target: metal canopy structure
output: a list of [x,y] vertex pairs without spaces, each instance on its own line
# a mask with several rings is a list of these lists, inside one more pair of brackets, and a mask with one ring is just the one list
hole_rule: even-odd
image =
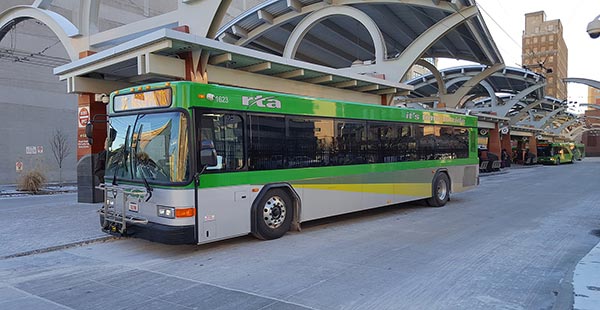
[[[458,111],[471,111],[480,115],[484,113],[490,113],[507,119],[507,124],[516,132],[522,133],[526,132],[540,134],[547,137],[556,136],[570,137],[577,128],[585,125],[584,120],[578,116],[567,111],[567,101],[544,95],[545,77],[531,71],[521,68],[507,67],[489,75],[467,93],[468,101]],[[442,70],[439,74],[442,79],[442,85],[433,73],[406,82],[416,88],[403,101],[425,103],[435,100],[440,100],[440,93],[451,93],[455,92],[471,79],[487,69],[485,66],[465,66]]]
[[85,78],[99,78],[117,83],[126,83],[162,81],[169,78],[185,78],[185,60],[178,58],[182,53],[201,50],[208,55],[209,70],[218,70],[217,67],[229,70],[235,70],[286,79],[367,93],[384,94],[413,89],[405,84],[392,82],[368,76],[349,73],[343,73],[331,68],[290,59],[286,59],[269,54],[169,29],[162,29],[131,41],[54,69],[54,73],[69,81],[69,91],[78,92],[85,90],[76,88],[78,81],[85,81]]
[[[502,63],[502,59],[473,0],[433,1],[427,0],[381,1],[335,0],[322,1],[314,0],[271,0],[262,3],[221,27],[217,34],[218,40],[269,53],[339,68],[350,68],[359,64],[360,68],[352,68],[355,72],[384,74],[386,79],[401,79],[409,68],[421,57],[441,57],[468,60],[487,65]],[[391,64],[391,71],[383,68]]]
[[[413,88],[400,82],[413,65],[422,62],[423,57],[444,57],[469,60],[494,67],[503,61],[492,39],[474,0],[324,0],[269,0],[242,14],[219,29],[218,26],[230,2],[219,0],[181,0],[174,11],[127,24],[107,31],[98,32],[99,0],[81,1],[75,24],[60,15],[48,10],[53,0],[38,0],[31,6],[17,6],[0,14],[0,36],[12,25],[26,19],[37,19],[50,26],[68,51],[73,63],[58,68],[55,72],[68,81],[68,91],[98,93],[147,82],[182,79],[234,85],[237,81],[232,72],[239,72],[248,83],[236,86],[248,87],[276,84],[282,90],[302,88],[282,81],[322,86],[322,95],[328,95],[324,88],[338,90],[333,98],[354,98],[353,94],[360,93],[372,96],[356,98],[371,103],[389,102],[393,94],[403,93]],[[189,29],[190,36],[167,30],[175,27]],[[259,84],[250,80],[265,77],[271,78]],[[81,52],[89,57],[84,60],[76,60]],[[186,60],[176,58],[187,52]],[[218,38],[221,42],[210,42],[212,38]],[[432,71],[438,70],[425,64]]]
[[[517,94],[531,86],[545,82],[545,78],[535,72],[520,68],[510,67],[505,67],[503,70],[495,72],[486,78],[479,86],[474,88],[467,95],[477,95],[487,97],[491,95],[490,92],[494,93]],[[447,93],[453,93],[471,77],[475,76],[486,69],[488,67],[477,65],[444,69],[440,71],[445,83]],[[406,83],[415,87],[414,91],[411,92],[411,97],[430,97],[440,93],[439,86],[434,75],[430,74],[416,78],[406,82]],[[543,89],[538,89],[530,95],[539,98],[543,97]]]

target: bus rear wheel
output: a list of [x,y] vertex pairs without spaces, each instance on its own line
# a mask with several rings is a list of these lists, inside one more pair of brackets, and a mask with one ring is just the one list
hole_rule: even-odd
[[432,183],[432,197],[427,200],[427,204],[432,207],[441,207],[445,205],[449,201],[450,193],[450,181],[448,176],[444,173],[438,173],[435,177]]
[[293,205],[292,200],[284,190],[280,189],[273,189],[268,191],[264,197],[262,197],[254,211],[255,213],[256,222],[255,231],[253,231],[253,235],[260,239],[267,240],[276,239],[281,237],[288,231],[290,230],[293,214]]

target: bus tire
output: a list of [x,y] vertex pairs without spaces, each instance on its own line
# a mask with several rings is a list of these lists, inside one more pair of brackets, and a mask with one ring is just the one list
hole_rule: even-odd
[[432,207],[442,207],[449,201],[450,193],[450,181],[448,175],[442,172],[437,174],[434,178],[432,182],[432,197],[426,200],[428,205]]
[[285,234],[290,229],[294,211],[293,201],[285,190],[279,188],[275,188],[268,191],[261,199],[254,210],[255,214],[256,224],[255,229],[252,233],[256,237],[263,240],[270,240],[279,238]]

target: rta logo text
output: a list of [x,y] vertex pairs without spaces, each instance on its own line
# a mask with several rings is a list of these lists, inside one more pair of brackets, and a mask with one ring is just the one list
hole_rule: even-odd
[[264,99],[261,95],[253,97],[243,96],[242,97],[242,104],[245,106],[251,106],[255,105],[258,107],[264,107],[274,109],[281,109],[281,102],[273,97],[264,97]]

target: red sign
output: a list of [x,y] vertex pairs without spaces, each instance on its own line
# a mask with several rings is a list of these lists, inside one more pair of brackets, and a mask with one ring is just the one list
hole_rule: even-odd
[[78,115],[79,127],[85,127],[88,122],[89,122],[90,118],[90,112],[88,108],[86,107],[79,107],[78,110]]
[[17,161],[15,167],[17,172],[19,172],[23,170],[23,163],[21,161]]

